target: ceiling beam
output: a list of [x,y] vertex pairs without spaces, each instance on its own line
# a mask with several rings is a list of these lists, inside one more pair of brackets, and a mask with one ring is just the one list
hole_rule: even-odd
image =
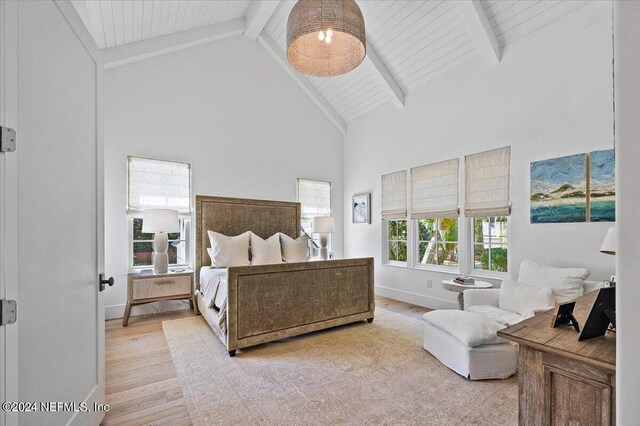
[[281,0],[263,0],[253,2],[246,16],[246,29],[244,35],[252,40],[256,40],[279,5]]
[[246,27],[246,22],[243,18],[222,22],[148,39],[103,50],[104,68],[109,69],[173,52],[233,36],[243,34]]
[[371,45],[367,41],[365,61],[367,61],[372,65],[376,72],[376,76],[383,87],[388,91],[390,99],[396,108],[403,108],[405,103],[405,96],[403,91],[379,57]]
[[468,25],[471,32],[477,41],[484,56],[489,63],[496,64],[500,62],[501,56],[500,46],[495,34],[479,0],[459,0],[457,3]]
[[276,61],[316,105],[344,135],[346,132],[347,126],[344,120],[322,95],[314,85],[309,80],[306,76],[293,68],[289,63],[284,53],[279,45],[263,30],[257,40],[271,55]]

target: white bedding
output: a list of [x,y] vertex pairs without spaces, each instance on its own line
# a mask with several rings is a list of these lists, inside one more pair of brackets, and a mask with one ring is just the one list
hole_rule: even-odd
[[219,311],[225,310],[227,298],[227,268],[214,268],[207,266],[200,269],[200,291],[203,295],[208,308],[212,308]]

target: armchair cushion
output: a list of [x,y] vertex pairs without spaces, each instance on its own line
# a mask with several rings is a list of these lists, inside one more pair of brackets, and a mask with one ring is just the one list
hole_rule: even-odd
[[506,327],[505,326],[482,315],[469,312],[454,310],[436,310],[428,312],[423,315],[423,319],[431,325],[450,335],[456,339],[466,347],[475,347],[483,345],[498,344],[508,342],[497,336],[496,332]]
[[468,312],[477,313],[506,326],[510,326],[519,323],[526,318],[517,313],[501,309],[499,307],[490,305],[473,305],[465,308]]
[[552,289],[554,294],[556,303],[563,303],[574,299],[582,295],[584,291],[584,280],[589,277],[590,273],[589,269],[579,268],[560,268],[539,264],[530,260],[523,260],[520,266],[518,282],[540,287],[547,287]]
[[468,307],[475,305],[490,305],[498,307],[499,301],[500,289],[470,289],[464,291],[463,296],[465,310],[469,310]]
[[555,301],[552,289],[544,287],[538,287],[517,282],[510,279],[504,279],[500,288],[499,303],[499,308],[507,311],[514,312],[522,316],[526,312],[533,308],[544,307],[550,307],[554,306]]

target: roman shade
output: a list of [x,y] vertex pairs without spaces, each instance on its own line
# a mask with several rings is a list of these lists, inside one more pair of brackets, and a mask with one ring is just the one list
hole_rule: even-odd
[[301,217],[304,219],[311,219],[317,216],[331,216],[331,183],[329,182],[298,178],[297,181],[297,199],[301,204]]
[[510,215],[510,146],[467,156],[465,160],[465,216],[470,217],[501,216]]
[[406,170],[400,171],[388,174],[382,176],[382,219],[392,220],[395,219],[405,219],[407,215],[407,189],[406,184],[407,174]]
[[422,166],[411,169],[411,219],[454,217],[459,215],[459,158],[449,160]]
[[191,195],[191,164],[185,163],[128,156],[128,209],[129,213],[150,209],[159,209],[157,208],[176,210],[181,213],[191,213],[190,201]]

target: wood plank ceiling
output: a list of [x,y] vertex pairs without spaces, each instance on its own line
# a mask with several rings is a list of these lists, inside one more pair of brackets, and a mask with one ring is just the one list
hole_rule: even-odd
[[[358,0],[365,19],[369,52],[376,55],[405,96],[418,87],[446,72],[483,54],[468,24],[457,0]],[[175,0],[72,0],[100,49],[116,47],[163,35],[246,17],[253,2],[246,0]],[[581,7],[590,1],[532,0],[479,0],[479,12],[483,11],[497,41],[503,47]],[[356,70],[341,76],[324,78],[306,77],[343,120],[348,122],[389,101],[391,92],[380,77],[380,69],[371,61],[364,61]],[[278,5],[264,27],[262,36],[271,38],[282,51],[286,51],[286,21],[295,0],[282,0]]]

